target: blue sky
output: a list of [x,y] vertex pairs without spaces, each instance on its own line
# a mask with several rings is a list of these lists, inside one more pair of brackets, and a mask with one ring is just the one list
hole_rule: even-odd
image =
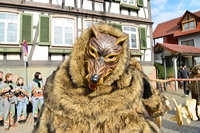
[[183,15],[186,10],[190,11],[191,12],[199,11],[200,9],[200,0],[151,0],[152,18],[154,23],[153,26],[153,31],[156,28],[157,24],[173,19],[179,17]]

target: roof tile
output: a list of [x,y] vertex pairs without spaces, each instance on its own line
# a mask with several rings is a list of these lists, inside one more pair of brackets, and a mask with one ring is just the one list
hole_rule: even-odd
[[[198,32],[200,31],[200,23],[199,23],[197,28],[192,30],[184,31],[183,32],[180,25],[178,25],[179,20],[183,18],[181,17],[177,18],[176,18],[172,20],[168,21],[158,24],[158,25],[154,31],[153,33],[153,37],[154,39],[163,37],[169,35],[179,36],[193,33]],[[194,14],[199,17],[200,17],[200,11],[193,13]]]

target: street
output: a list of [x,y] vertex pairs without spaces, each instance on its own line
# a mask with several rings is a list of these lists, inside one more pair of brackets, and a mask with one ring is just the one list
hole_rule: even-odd
[[[200,133],[200,121],[192,121],[190,125],[187,125],[185,121],[184,120],[184,124],[181,126],[180,126],[175,122],[169,120],[169,116],[170,117],[175,115],[175,111],[171,110],[163,118],[163,122],[162,127],[161,129],[163,133]],[[17,127],[11,127],[9,131],[6,131],[6,133],[31,133],[31,130],[32,132],[34,122],[33,121],[32,114],[29,114],[29,116],[26,123],[21,124],[17,123]],[[175,98],[178,104],[180,104],[184,105],[185,102],[185,98],[189,98],[192,96],[185,97],[183,94],[183,90],[179,90],[175,91],[173,90],[169,90],[171,91],[166,91],[162,93],[169,98],[171,108],[172,107],[174,107],[174,105],[172,102],[171,98]],[[0,133],[5,133],[4,128],[2,127],[0,127]]]

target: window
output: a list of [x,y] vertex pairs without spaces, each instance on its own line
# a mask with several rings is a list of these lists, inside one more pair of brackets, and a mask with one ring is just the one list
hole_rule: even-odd
[[53,24],[52,27],[53,25],[52,30],[53,28],[52,32],[53,36],[52,45],[55,46],[72,46],[72,45],[74,41],[74,21],[73,19],[63,18],[53,18],[52,20]]
[[14,13],[12,13],[0,12],[0,43],[3,44],[18,44],[19,42],[19,15]]
[[189,39],[191,40],[187,40],[181,41],[182,46],[183,45],[192,46],[195,46],[194,41],[194,39]]
[[196,23],[195,19],[190,16],[191,15],[186,15],[186,16],[183,21],[182,23],[182,27],[183,31],[191,30],[192,29],[196,28]]
[[128,40],[129,48],[132,49],[137,49],[138,48],[137,43],[137,28],[130,26],[123,26],[123,32],[127,33],[129,36],[129,42]]
[[136,5],[136,0],[121,0],[121,3],[131,4],[132,5]]
[[91,21],[85,21],[85,29],[91,27],[92,24],[99,24],[99,22]]

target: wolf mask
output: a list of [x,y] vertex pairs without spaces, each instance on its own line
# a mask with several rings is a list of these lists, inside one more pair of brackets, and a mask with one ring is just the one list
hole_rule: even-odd
[[102,33],[99,32],[94,25],[92,25],[92,29],[94,36],[90,38],[90,40],[86,49],[85,56],[85,65],[87,69],[86,68],[88,75],[87,73],[86,80],[87,78],[89,88],[93,90],[94,89],[96,89],[96,86],[103,83],[106,78],[107,77],[111,74],[115,68],[117,63],[118,63],[120,55],[122,51],[122,47],[123,43],[127,40],[128,36],[125,35],[119,38],[112,36],[108,34]]

